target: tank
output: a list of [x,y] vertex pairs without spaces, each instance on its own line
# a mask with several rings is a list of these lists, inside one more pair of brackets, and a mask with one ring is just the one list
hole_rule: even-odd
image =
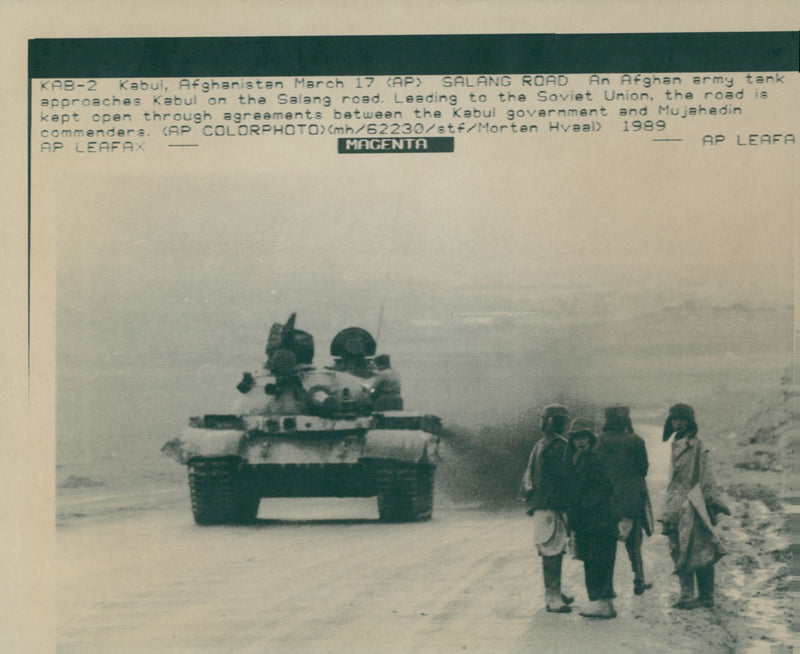
[[313,366],[314,346],[312,335],[295,327],[296,313],[285,324],[273,323],[267,339],[266,361],[258,371],[245,372],[237,387],[239,395],[232,412],[192,417],[180,435],[163,446],[162,451],[186,466],[194,521],[200,525],[249,523],[256,519],[262,498],[291,497],[376,497],[380,520],[394,522],[422,521],[432,518],[434,480],[441,424],[439,417],[404,410],[400,381],[387,355],[375,356],[376,342],[366,330],[353,326],[339,332],[329,345],[334,364],[322,367]]

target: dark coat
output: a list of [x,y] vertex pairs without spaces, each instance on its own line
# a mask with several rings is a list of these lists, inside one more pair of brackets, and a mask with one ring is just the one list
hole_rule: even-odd
[[567,447],[567,441],[563,436],[555,435],[550,438],[544,437],[537,441],[531,452],[521,487],[521,493],[526,503],[529,515],[540,509],[548,509],[558,511],[566,511],[569,503],[569,468],[566,461],[565,454]]
[[607,542],[614,542],[617,535],[617,522],[610,507],[613,488],[603,463],[595,451],[589,449],[573,462],[574,448],[569,447],[567,452],[571,466],[570,505],[568,512],[569,527],[575,534],[576,558],[584,560],[595,558],[603,558],[609,546]]
[[644,440],[633,432],[620,429],[610,429],[601,433],[597,449],[598,455],[605,465],[614,490],[611,502],[612,511],[617,519],[625,517],[643,519],[647,500],[647,489],[645,479],[649,465]]
[[617,521],[611,509],[611,500],[613,488],[605,467],[596,452],[591,449],[585,452],[574,462],[572,460],[574,452],[570,447],[568,454],[571,467],[570,499],[568,513],[570,529],[577,533],[602,531],[616,528]]

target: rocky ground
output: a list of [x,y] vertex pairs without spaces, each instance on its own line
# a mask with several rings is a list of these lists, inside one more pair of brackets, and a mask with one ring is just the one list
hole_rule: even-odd
[[790,581],[792,573],[791,486],[793,446],[797,439],[797,414],[793,412],[796,398],[786,378],[781,389],[762,401],[756,412],[733,428],[714,435],[713,455],[719,480],[731,500],[732,517],[720,526],[730,553],[718,563],[719,603],[705,619],[719,622],[728,635],[728,644],[738,648],[773,645],[787,645],[796,640],[792,631],[793,615]]

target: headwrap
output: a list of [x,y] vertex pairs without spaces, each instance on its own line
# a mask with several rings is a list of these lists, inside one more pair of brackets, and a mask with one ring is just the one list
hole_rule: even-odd
[[607,407],[604,412],[605,418],[605,423],[602,430],[607,431],[618,429],[623,429],[632,433],[633,429],[630,417],[630,407],[618,404]]
[[549,422],[554,418],[558,416],[562,417],[565,425],[569,416],[568,408],[560,404],[551,404],[544,407],[541,416],[541,427],[542,431],[547,431]]
[[674,405],[669,409],[669,413],[664,425],[663,436],[663,441],[667,441],[674,432],[672,425],[672,419],[682,419],[688,421],[688,432],[696,433],[698,428],[696,423],[693,409],[691,405],[679,403]]
[[570,446],[574,439],[580,436],[588,436],[590,439],[590,447],[593,448],[596,443],[597,439],[594,429],[595,429],[594,422],[588,418],[578,417],[572,421],[568,433]]

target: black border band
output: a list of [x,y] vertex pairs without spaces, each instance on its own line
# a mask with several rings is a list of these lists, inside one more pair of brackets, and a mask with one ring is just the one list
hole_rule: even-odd
[[774,31],[768,32],[624,33],[604,34],[511,34],[455,35],[235,37],[51,39],[29,40],[29,77],[35,78],[174,77],[201,76],[393,75],[539,74],[798,71],[800,56],[800,31]]

